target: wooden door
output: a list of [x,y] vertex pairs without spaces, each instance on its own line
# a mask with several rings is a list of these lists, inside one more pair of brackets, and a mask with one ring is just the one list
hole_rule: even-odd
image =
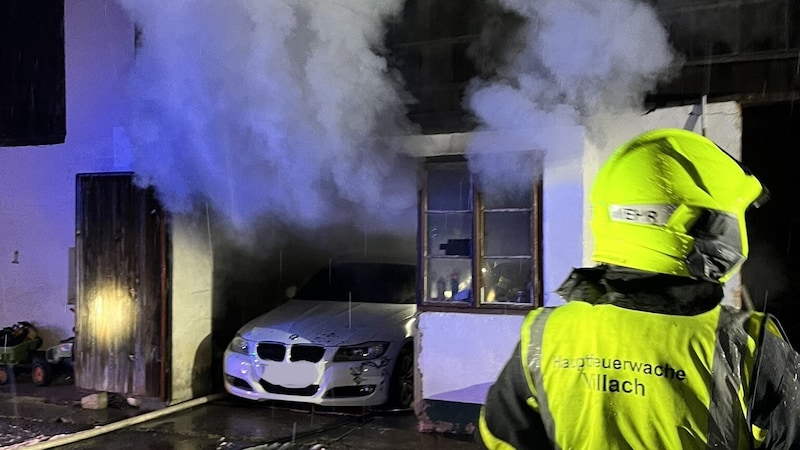
[[168,252],[165,216],[152,190],[136,187],[131,173],[107,173],[103,174],[79,174],[77,178],[76,243],[76,272],[77,278],[75,378],[77,387],[107,392],[166,399],[167,346]]

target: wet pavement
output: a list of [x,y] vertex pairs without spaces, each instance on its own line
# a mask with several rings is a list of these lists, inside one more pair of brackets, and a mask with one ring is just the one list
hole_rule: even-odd
[[305,405],[249,402],[223,393],[168,407],[151,409],[130,406],[125,398],[109,395],[108,408],[94,410],[81,408],[80,398],[95,392],[78,389],[68,380],[58,380],[51,386],[39,387],[19,379],[14,385],[0,386],[0,449],[8,450],[22,448],[34,450],[48,448],[71,449],[174,449],[178,450],[237,449],[364,449],[444,449],[475,449],[480,447],[468,436],[418,432],[416,415],[409,411],[350,408],[327,409]]

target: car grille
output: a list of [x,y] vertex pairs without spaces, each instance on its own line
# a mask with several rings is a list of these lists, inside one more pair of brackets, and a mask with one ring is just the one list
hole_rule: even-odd
[[[291,346],[289,361],[293,362],[300,361],[308,361],[314,363],[319,362],[324,355],[325,348],[321,346],[300,344]],[[257,347],[257,355],[263,360],[282,361],[285,359],[287,348],[284,344],[265,342],[260,342]]]
[[311,396],[317,393],[319,389],[319,385],[310,385],[304,388],[289,388],[269,383],[262,379],[258,382],[267,392],[275,394],[306,396]]
[[315,363],[321,360],[324,354],[325,348],[320,346],[300,345],[295,345],[291,347],[290,361],[307,361]]
[[257,354],[262,360],[283,361],[285,356],[286,350],[284,344],[263,342],[258,344],[257,349]]

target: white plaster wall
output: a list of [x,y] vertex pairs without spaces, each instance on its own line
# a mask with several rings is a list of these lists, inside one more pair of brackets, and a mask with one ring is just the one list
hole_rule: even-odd
[[[75,193],[76,173],[130,171],[131,154],[122,123],[123,104],[119,103],[127,69],[134,59],[134,27],[126,15],[114,2],[103,0],[70,0],[65,2],[65,51],[67,134],[65,143],[51,146],[0,147],[0,296],[0,327],[24,320],[32,321],[40,330],[48,347],[71,335],[75,317],[67,305],[68,291],[69,249],[75,245]],[[172,279],[172,402],[192,399],[194,391],[209,389],[211,381],[209,375],[211,350],[206,338],[211,332],[211,250],[204,218],[175,217],[171,224],[173,268]],[[18,263],[11,263],[18,251]]]
[[575,126],[559,135],[560,139],[550,148],[546,149],[543,173],[542,215],[543,237],[542,247],[543,267],[543,297],[545,306],[552,306],[560,303],[560,298],[554,292],[562,283],[574,267],[581,267],[583,258],[583,244],[585,239],[584,192],[583,187],[585,168],[581,163],[586,143],[584,129]]
[[519,338],[519,331],[524,315],[488,315],[480,314],[427,312],[420,314],[417,324],[417,375],[418,398],[466,403],[482,404],[489,388],[510,356]]
[[213,309],[212,281],[213,269],[213,247],[206,216],[172,216],[171,224],[172,238],[172,250],[171,337],[171,402],[176,403],[210,393],[212,376],[221,376],[210,372],[212,355],[211,340]]
[[[0,326],[7,326],[22,320],[31,321],[38,327],[47,347],[73,334],[74,316],[67,306],[68,288],[69,248],[75,246],[75,177],[77,173],[128,170],[127,163],[130,159],[126,147],[113,138],[121,123],[116,93],[120,90],[124,74],[134,55],[134,28],[122,11],[111,2],[103,0],[69,0],[65,2],[65,50],[67,134],[65,144],[46,146],[0,147],[0,272]],[[18,263],[13,263],[14,252],[18,252]]]

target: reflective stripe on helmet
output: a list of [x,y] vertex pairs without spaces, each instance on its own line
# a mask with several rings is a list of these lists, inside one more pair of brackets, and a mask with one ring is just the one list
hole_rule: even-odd
[[673,212],[677,209],[676,205],[666,204],[648,204],[644,205],[609,205],[609,219],[616,222],[635,223],[654,225],[664,225],[668,222]]

